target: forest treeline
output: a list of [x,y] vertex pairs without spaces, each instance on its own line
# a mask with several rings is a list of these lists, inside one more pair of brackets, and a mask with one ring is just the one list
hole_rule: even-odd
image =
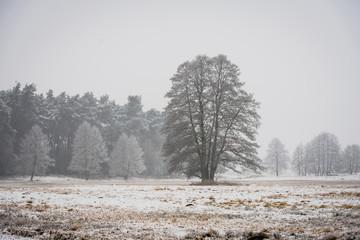
[[[214,174],[227,168],[241,172],[263,170],[278,176],[289,170],[300,176],[314,175],[325,176],[342,173],[353,174],[360,172],[360,146],[356,144],[346,146],[342,149],[336,135],[328,133],[321,133],[305,144],[298,145],[291,158],[283,143],[275,137],[268,146],[267,155],[263,160],[257,156],[257,145],[254,137],[258,123],[258,117],[256,113],[257,103],[233,81],[226,82],[217,69],[233,71],[237,79],[237,68],[228,61],[225,56],[220,55],[211,59],[205,56],[201,56],[180,66],[172,81],[175,82],[170,92],[171,100],[164,113],[154,109],[143,111],[140,96],[129,96],[126,105],[118,105],[106,95],[96,98],[92,92],[72,96],[64,92],[56,96],[51,89],[45,95],[37,93],[35,84],[27,84],[23,87],[19,82],[11,89],[0,91],[0,176],[22,175],[41,175],[50,174],[77,175],[86,178],[98,176],[103,177],[122,177],[126,179],[133,176],[154,177],[168,176],[171,172],[184,174],[188,177],[200,177],[203,181],[214,180]],[[198,72],[207,72],[208,80],[199,82],[204,84],[202,93],[192,86],[199,86]],[[239,138],[239,132],[246,133],[250,140]],[[205,85],[206,81],[214,84]],[[228,93],[232,89],[233,96]]]
[[340,173],[357,174],[360,170],[360,146],[356,144],[347,145],[343,150],[336,135],[324,132],[316,136],[309,142],[305,144],[299,144],[293,154],[292,161],[292,165],[294,169],[299,176],[315,175],[316,176],[328,176],[334,173]]
[[267,155],[264,160],[264,165],[269,172],[278,176],[286,171],[290,169],[299,176],[306,176],[310,175],[319,176],[329,176],[335,174],[357,174],[360,170],[360,146],[356,144],[347,145],[343,150],[336,135],[325,132],[314,137],[312,140],[305,144],[299,144],[294,151],[291,159],[283,143],[277,138],[273,139],[268,146]]
[[[70,174],[74,172],[69,168],[74,153],[73,146],[76,133],[80,125],[85,122],[98,130],[106,152],[106,157],[110,156],[116,143],[121,135],[131,136],[141,148],[142,161],[145,167],[138,174],[145,176],[158,177],[168,175],[166,164],[160,154],[164,139],[160,132],[163,120],[161,113],[154,109],[143,112],[140,96],[129,96],[126,105],[118,105],[106,95],[96,98],[92,92],[72,96],[64,92],[56,96],[51,89],[45,95],[37,93],[35,84],[28,84],[23,86],[18,82],[12,89],[0,91],[0,175],[11,175],[23,173],[25,169],[20,169],[22,155],[27,154],[25,139],[33,143],[36,139],[26,135],[41,136],[40,130],[45,135],[48,142],[48,155],[53,162],[42,174]],[[109,159],[100,162],[100,169],[96,174],[106,176],[110,174]],[[38,126],[41,130],[32,127]]]

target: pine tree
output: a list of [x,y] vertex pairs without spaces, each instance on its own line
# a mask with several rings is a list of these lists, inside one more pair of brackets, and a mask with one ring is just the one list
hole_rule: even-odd
[[142,148],[144,153],[143,157],[144,159],[144,163],[146,167],[146,175],[148,176],[157,177],[163,175],[167,173],[166,164],[164,158],[161,154],[162,146],[164,141],[164,137],[161,133],[160,130],[163,123],[163,119],[160,112],[153,109],[148,110],[145,115],[146,117],[147,125],[149,126],[149,130],[146,137],[143,141],[144,143]]
[[10,124],[11,114],[11,110],[5,103],[1,98],[0,100],[0,175],[8,175],[12,173],[13,171],[13,161],[15,157],[13,153],[13,143],[15,139],[15,134],[16,132],[12,129]]
[[147,121],[146,123],[145,115],[142,110],[141,97],[139,96],[129,96],[128,98],[128,102],[124,107],[125,113],[124,111],[125,116],[124,123],[123,128],[124,126],[123,132],[129,135],[134,136],[135,136],[141,146],[140,142],[148,130]]

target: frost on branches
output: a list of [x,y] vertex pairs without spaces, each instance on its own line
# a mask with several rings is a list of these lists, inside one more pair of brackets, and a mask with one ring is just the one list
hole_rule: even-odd
[[260,117],[257,113],[259,105],[254,99],[252,95],[246,92],[243,88],[244,83],[239,81],[240,69],[223,55],[219,55],[213,58],[205,56],[198,56],[192,61],[181,64],[172,79],[172,88],[165,96],[170,99],[165,111],[165,120],[163,128],[163,132],[167,137],[163,148],[165,156],[169,159],[170,171],[184,172],[189,178],[195,176],[201,178],[203,184],[214,182],[215,174],[219,166],[235,170],[239,166],[256,170],[261,168],[257,153],[256,135]]
[[267,155],[264,164],[268,171],[272,172],[270,173],[275,173],[277,177],[281,173],[288,168],[288,166],[290,158],[287,151],[286,150],[284,145],[278,138],[274,138],[270,143],[268,146]]
[[21,149],[21,153],[18,160],[19,160],[18,171],[22,174],[31,175],[30,180],[32,182],[34,175],[44,175],[49,167],[54,165],[54,160],[48,156],[49,152],[48,140],[47,136],[43,133],[41,128],[37,124],[31,128],[31,129],[25,136],[20,145]]
[[140,173],[145,170],[145,168],[142,157],[143,153],[135,137],[133,136],[128,137],[126,134],[122,134],[117,141],[113,149],[109,163],[110,169],[110,174],[113,176],[121,176],[126,180],[130,177]]
[[100,132],[98,128],[89,124],[89,123],[85,121],[81,124],[76,132],[74,141],[73,146],[73,157],[71,162],[69,166],[69,170],[76,172],[84,176],[87,181],[90,175],[97,173],[100,169],[100,164],[105,161],[106,161],[107,153],[106,147]]
[[355,175],[359,172],[360,168],[360,146],[355,144],[351,145],[348,145],[343,152],[343,158],[346,166],[344,167],[346,172],[352,175],[352,174],[356,174]]
[[[292,164],[294,169],[300,175],[305,176],[311,174],[318,176],[329,176],[335,172],[339,173],[346,172],[345,162],[352,159],[347,157],[352,156],[344,153],[341,158],[341,148],[336,135],[329,133],[325,132],[316,136],[309,142],[303,146],[299,145],[294,152]],[[348,171],[350,174],[352,173]]]

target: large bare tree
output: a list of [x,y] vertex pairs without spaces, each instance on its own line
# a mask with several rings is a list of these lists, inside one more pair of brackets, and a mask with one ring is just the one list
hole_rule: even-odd
[[192,61],[181,64],[176,73],[171,79],[172,83],[172,88],[165,96],[170,99],[168,105],[165,109],[165,119],[163,131],[167,138],[163,148],[165,156],[169,159],[170,171],[180,171],[186,173],[188,177],[198,176],[205,183],[213,182],[219,165],[238,171],[237,166],[256,170],[261,168],[257,153],[256,133],[260,123],[257,111],[259,104],[254,100],[252,95],[243,90],[244,83],[239,81],[240,69],[223,55],[219,55],[213,58],[205,56],[198,56]]

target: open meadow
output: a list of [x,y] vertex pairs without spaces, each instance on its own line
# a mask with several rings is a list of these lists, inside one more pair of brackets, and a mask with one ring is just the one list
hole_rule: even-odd
[[207,186],[191,185],[192,181],[180,180],[93,180],[87,181],[69,178],[47,177],[30,182],[26,179],[9,179],[0,181],[0,239],[16,239],[20,237],[39,239],[360,239],[360,178],[333,177],[323,178],[259,178],[228,181],[216,186]]

